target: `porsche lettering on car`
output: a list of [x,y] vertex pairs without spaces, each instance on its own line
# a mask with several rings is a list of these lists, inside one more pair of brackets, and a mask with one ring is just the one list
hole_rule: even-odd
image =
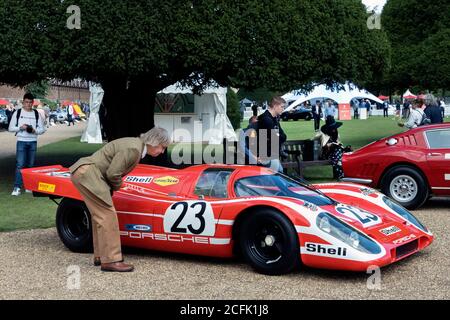
[[[113,200],[118,216],[122,244],[126,246],[197,255],[226,258],[240,254],[256,271],[266,274],[285,274],[302,265],[319,268],[358,271],[366,271],[368,267],[375,265],[380,267],[393,263],[424,249],[433,242],[433,234],[408,211],[384,195],[372,189],[351,183],[333,183],[309,185],[262,167],[225,165],[199,165],[179,170],[139,164],[129,175],[124,177],[121,189],[114,193]],[[92,248],[92,234],[89,211],[69,177],[68,169],[61,166],[22,169],[25,186],[37,196],[46,196],[56,201],[61,198],[56,215],[56,223],[58,234],[67,248],[75,252],[90,252]]]

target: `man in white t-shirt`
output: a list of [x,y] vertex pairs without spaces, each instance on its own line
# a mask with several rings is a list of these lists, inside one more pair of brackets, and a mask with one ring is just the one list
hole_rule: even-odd
[[11,195],[15,196],[19,196],[21,192],[21,188],[23,184],[22,176],[20,170],[24,168],[29,168],[34,166],[35,157],[37,148],[37,136],[42,134],[46,131],[44,123],[44,119],[40,116],[38,112],[32,108],[34,100],[34,96],[29,93],[24,95],[22,108],[15,111],[12,115],[8,130],[11,132],[15,132],[17,137],[16,156],[16,167],[14,188]]

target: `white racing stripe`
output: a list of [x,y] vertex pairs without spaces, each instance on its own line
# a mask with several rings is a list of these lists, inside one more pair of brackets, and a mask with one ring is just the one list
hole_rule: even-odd
[[230,244],[231,240],[232,239],[226,238],[210,238],[210,244],[215,245],[225,245]]
[[[137,212],[118,211],[117,212],[117,213],[129,215],[133,215],[146,216],[153,217],[164,218],[164,215],[162,214],[154,214],[138,212]],[[220,225],[232,225],[234,224],[234,220],[216,219],[215,222]]]

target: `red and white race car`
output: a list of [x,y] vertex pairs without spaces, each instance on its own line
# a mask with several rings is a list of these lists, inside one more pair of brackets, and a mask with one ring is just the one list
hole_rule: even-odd
[[[385,266],[418,252],[431,244],[433,240],[432,233],[408,211],[377,191],[356,184],[336,183],[313,185],[304,184],[264,168],[253,166],[201,165],[179,170],[139,164],[129,175],[123,177],[123,187],[112,196],[118,215],[122,245],[127,246],[198,255],[228,258],[240,252],[254,269],[265,274],[283,274],[289,272],[301,264],[311,267],[358,271],[365,271],[371,266]],[[21,170],[26,189],[34,191],[35,195],[44,195],[54,199],[62,198],[57,210],[56,225],[60,238],[69,249],[76,252],[88,252],[92,250],[90,215],[78,192],[72,184],[68,170],[59,165]]]
[[343,168],[346,177],[344,181],[363,183],[375,188],[379,188],[386,195],[408,209],[414,209],[420,207],[430,196],[450,196],[450,123],[422,126],[372,143],[354,152],[343,154]]

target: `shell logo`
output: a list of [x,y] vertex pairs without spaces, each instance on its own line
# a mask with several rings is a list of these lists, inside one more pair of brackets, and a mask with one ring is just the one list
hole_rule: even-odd
[[167,176],[159,178],[153,180],[153,184],[154,183],[161,186],[167,186],[174,185],[179,183],[179,179],[176,178],[171,176]]

